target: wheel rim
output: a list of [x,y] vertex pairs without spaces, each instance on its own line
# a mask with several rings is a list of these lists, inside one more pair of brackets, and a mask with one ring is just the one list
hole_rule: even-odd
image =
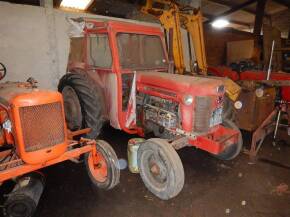
[[157,188],[161,188],[166,187],[167,181],[167,176],[168,172],[165,164],[164,163],[163,159],[165,159],[160,156],[160,153],[154,153],[152,150],[144,152],[142,159],[143,158],[144,163],[143,168],[146,172],[147,173],[144,173],[151,182],[154,185],[159,187]]
[[62,93],[64,100],[64,104],[65,116],[68,127],[71,130],[76,130],[81,129],[82,125],[82,115],[80,103],[77,95],[73,88],[69,86],[65,86],[62,91]]
[[97,182],[105,182],[107,179],[108,174],[108,170],[107,163],[105,159],[101,154],[97,154],[93,155],[94,154],[90,153],[88,159],[88,165],[91,172],[91,173]]

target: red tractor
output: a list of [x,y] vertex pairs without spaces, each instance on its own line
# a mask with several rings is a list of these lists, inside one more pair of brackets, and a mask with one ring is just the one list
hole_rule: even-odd
[[[74,132],[67,130],[65,120],[62,95],[58,92],[41,90],[37,88],[34,78],[27,82],[8,82],[0,84],[0,121],[1,125],[0,136],[0,185],[7,183],[6,181],[10,180],[14,181],[14,188],[7,196],[4,206],[4,215],[11,217],[28,217],[32,216],[36,208],[44,188],[44,178],[38,170],[68,160],[78,162],[85,161],[86,167],[90,178],[92,182],[96,187],[104,189],[112,189],[119,181],[120,172],[118,166],[118,159],[114,151],[109,144],[104,141],[80,138],[80,136],[89,132],[89,128]],[[0,63],[1,80],[6,74],[6,68]],[[73,137],[77,137],[80,139],[74,140]]]
[[103,22],[90,19],[79,19],[72,22],[76,30],[72,36],[67,74],[62,77],[59,83],[58,90],[63,94],[67,123],[70,130],[77,130],[88,127],[93,130],[87,135],[91,138],[96,138],[99,134],[104,122],[108,121],[113,128],[119,129],[131,134],[137,134],[142,137],[152,134],[154,138],[147,140],[141,144],[138,150],[138,164],[143,182],[150,191],[161,199],[169,199],[177,195],[181,190],[184,184],[184,172],[182,163],[175,149],[179,149],[186,146],[192,146],[206,151],[220,159],[229,160],[237,156],[242,148],[242,137],[237,127],[230,121],[222,119],[223,102],[225,90],[223,83],[219,80],[181,75],[168,73],[170,66],[168,60],[163,31],[160,27],[155,27],[116,21],[109,21]]

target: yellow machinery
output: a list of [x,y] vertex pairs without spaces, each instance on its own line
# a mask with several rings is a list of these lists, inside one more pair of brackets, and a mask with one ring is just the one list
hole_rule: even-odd
[[[146,6],[141,9],[143,13],[150,14],[158,17],[159,21],[168,32],[173,31],[173,56],[176,69],[179,74],[183,74],[185,70],[182,41],[181,32],[181,27],[185,28],[191,36],[195,52],[197,62],[200,69],[203,75],[207,75],[207,65],[206,60],[202,21],[202,16],[200,10],[196,10],[192,8],[188,8],[180,9],[181,6],[176,3],[176,2],[168,0],[147,0]],[[158,3],[164,5],[165,9],[155,8],[153,7],[153,3]]]
[[[175,66],[177,73],[181,74],[185,74],[185,67],[183,51],[183,45],[181,31],[181,27],[187,30],[193,43],[194,50],[197,63],[200,70],[200,74],[207,76],[207,66],[206,55],[203,31],[202,19],[202,15],[200,9],[196,9],[189,6],[180,5],[176,1],[170,0],[147,0],[145,6],[140,10],[144,13],[153,15],[158,18],[160,22],[165,29],[169,34],[171,41],[168,46],[172,49],[172,54]],[[241,89],[236,83],[231,80],[226,78],[222,78],[226,87],[227,91],[227,95],[233,102],[237,99],[241,90]],[[189,47],[190,61],[190,66],[193,73],[193,66],[191,54],[191,47]],[[154,7],[155,4],[163,6],[161,7]]]

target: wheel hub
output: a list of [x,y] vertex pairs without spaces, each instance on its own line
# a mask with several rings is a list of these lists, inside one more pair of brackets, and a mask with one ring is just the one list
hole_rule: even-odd
[[162,161],[159,157],[154,156],[151,156],[150,160],[149,158],[149,166],[150,172],[156,181],[162,183],[166,182],[167,172],[166,168]]
[[154,175],[158,175],[160,172],[160,167],[159,169],[158,165],[154,164],[155,165],[152,165],[150,169],[151,173],[156,174]]
[[11,204],[7,209],[6,212],[10,215],[8,216],[20,217],[24,217],[29,216],[30,212],[29,208],[23,203],[19,201],[15,201],[17,202]]
[[108,169],[105,158],[100,154],[95,154],[91,153],[89,159],[89,166],[91,169],[91,171],[97,181],[101,182],[105,182],[107,179],[108,173]]
[[80,103],[77,95],[73,88],[69,86],[65,86],[62,91],[62,93],[64,100],[64,104],[65,116],[68,127],[71,130],[77,130],[81,129],[82,125],[82,115]]

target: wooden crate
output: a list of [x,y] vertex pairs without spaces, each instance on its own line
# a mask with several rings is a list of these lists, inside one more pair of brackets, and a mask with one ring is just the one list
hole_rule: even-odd
[[235,121],[238,127],[241,129],[249,131],[253,131],[259,127],[260,125],[273,110],[275,105],[275,99],[276,93],[275,88],[267,88],[265,89],[264,90],[264,95],[261,97],[257,97],[255,91],[255,89],[251,90],[242,90],[241,95],[240,93],[239,99],[243,104],[243,105],[242,109],[238,110],[235,111]]

